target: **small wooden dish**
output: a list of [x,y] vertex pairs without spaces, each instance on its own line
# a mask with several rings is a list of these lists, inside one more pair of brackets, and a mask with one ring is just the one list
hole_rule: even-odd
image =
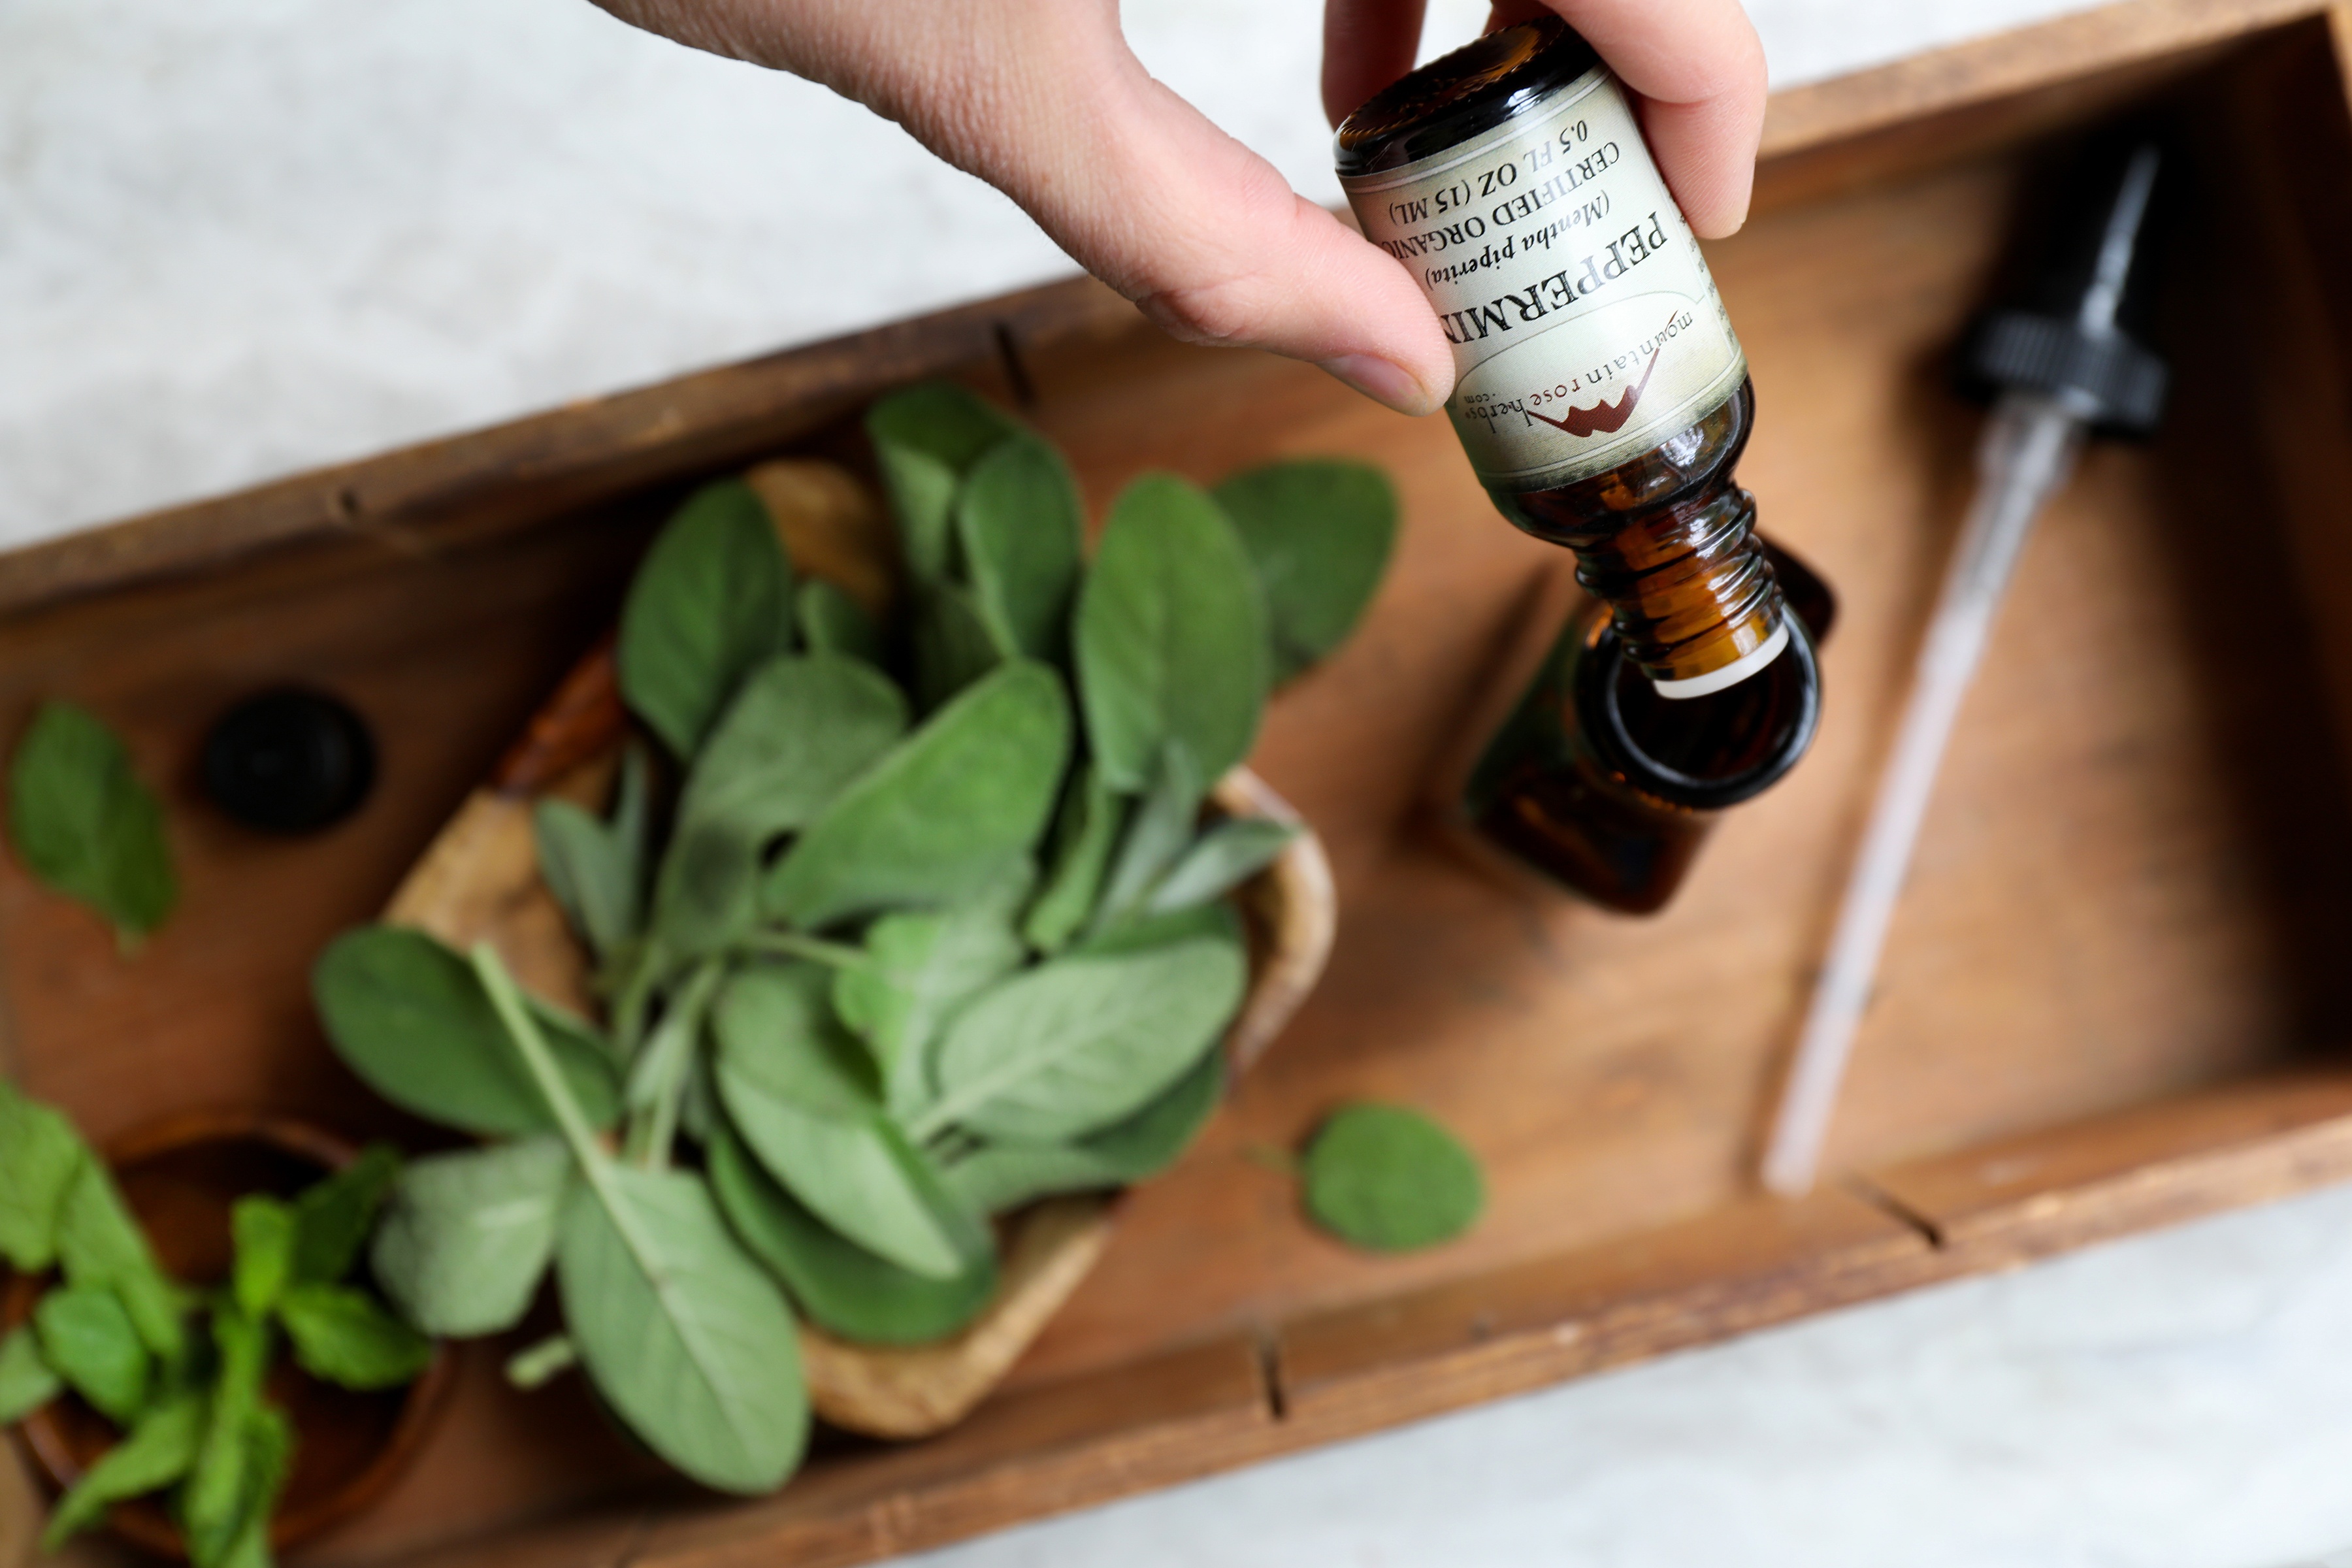
[[[488,939],[525,985],[588,1016],[599,1011],[589,984],[589,960],[539,874],[532,819],[537,799],[553,794],[601,808],[630,732],[609,643],[584,658],[533,720],[484,787],[474,791],[417,863],[385,910],[387,921],[421,929],[459,949]],[[1118,1195],[1086,1194],[1043,1200],[1001,1220],[1002,1279],[996,1299],[962,1333],[930,1345],[889,1348],[852,1343],[803,1323],[803,1352],[813,1406],[831,1425],[870,1436],[900,1439],[925,1436],[958,1423],[994,1387],[1093,1267],[1108,1238]],[[1328,958],[1336,923],[1331,869],[1320,842],[1309,829],[1232,897],[1244,914],[1251,948],[1252,984],[1223,1043],[1234,1075],[1255,1061],[1311,990]],[[887,600],[894,567],[878,507],[854,477],[829,463],[789,460],[763,465],[751,474],[803,573],[823,576],[879,610]],[[1228,816],[1264,816],[1305,826],[1295,811],[1246,768],[1234,768],[1212,793],[1213,806]]]
[[[358,1150],[341,1137],[304,1122],[248,1112],[205,1110],[150,1124],[111,1142],[105,1151],[117,1182],[165,1271],[182,1282],[209,1285],[226,1279],[231,1262],[230,1208],[237,1198],[258,1192],[289,1197],[322,1174],[351,1163]],[[375,1501],[415,1455],[444,1403],[454,1368],[447,1347],[439,1347],[423,1374],[402,1389],[359,1394],[313,1380],[283,1356],[272,1371],[268,1395],[288,1412],[297,1430],[294,1467],[270,1530],[272,1547],[283,1550],[341,1523]],[[114,1426],[69,1393],[26,1416],[21,1425],[26,1444],[44,1476],[62,1492],[121,1436]],[[154,1497],[116,1506],[108,1521],[115,1534],[149,1552],[173,1558],[185,1556],[179,1532]],[[19,1276],[0,1302],[0,1321],[12,1328],[26,1321],[53,1276]]]

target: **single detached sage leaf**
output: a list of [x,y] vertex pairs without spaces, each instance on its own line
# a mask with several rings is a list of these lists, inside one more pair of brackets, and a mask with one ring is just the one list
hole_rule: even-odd
[[182,1365],[189,1346],[174,1288],[160,1268],[147,1242],[103,1164],[93,1156],[79,1161],[60,1206],[56,1237],[58,1257],[70,1286],[106,1289],[119,1298],[147,1349],[166,1366]]
[[1216,1107],[1225,1080],[1222,1054],[1213,1047],[1177,1082],[1129,1117],[1073,1143],[984,1143],[945,1169],[943,1176],[950,1189],[980,1212],[994,1215],[1046,1195],[1130,1184],[1160,1173],[1180,1157]]
[[911,1272],[943,1280],[965,1273],[990,1246],[984,1226],[949,1197],[921,1159],[888,1121],[859,1046],[830,1011],[830,974],[814,965],[797,963],[749,969],[730,980],[715,1012],[718,1089],[727,1112],[760,1161],[786,1188],[847,1238]]
[[84,1286],[48,1290],[36,1306],[33,1321],[39,1336],[41,1359],[95,1408],[120,1426],[129,1426],[147,1401],[153,1373],[153,1360],[121,1300],[111,1289]]
[[973,466],[955,501],[953,520],[974,604],[995,645],[1005,652],[1049,663],[1060,662],[1066,652],[1069,608],[1081,570],[1083,511],[1076,482],[1059,453],[1043,440],[1024,431],[997,443]]
[[24,1097],[4,1080],[0,1080],[0,1258],[21,1273],[37,1273],[55,1261],[57,1227],[65,1195],[87,1152],[67,1120],[52,1108]]
[[409,1322],[428,1334],[472,1338],[511,1328],[525,1313],[552,1256],[559,1207],[571,1169],[570,1157],[558,1138],[542,1137],[425,1157],[410,1163],[394,1187],[374,1240],[372,1260],[377,1281]]
[[1288,680],[1335,649],[1350,633],[1382,580],[1397,531],[1398,510],[1393,489],[1380,469],[1366,464],[1327,458],[1277,462],[1234,476],[1214,488],[1213,498],[1228,515],[1255,570],[1266,605],[1275,682]]
[[125,946],[131,946],[163,923],[177,899],[177,887],[160,805],[136,776],[128,751],[113,731],[89,711],[68,701],[43,702],[17,746],[10,765],[8,816],[11,841],[25,866],[46,885],[92,908],[112,923]]
[[1148,475],[1135,481],[1116,502],[1079,594],[1075,620],[1076,659],[1082,709],[1097,763],[1112,787],[1134,794],[1147,788],[1168,741],[1182,742],[1204,779],[1214,780],[1244,758],[1256,734],[1267,685],[1267,648],[1259,587],[1247,555],[1222,510],[1198,489],[1169,475]]
[[912,1126],[919,1137],[957,1124],[988,1138],[1038,1142],[1076,1138],[1124,1119],[1171,1086],[1214,1042],[1239,1005],[1246,981],[1246,963],[1236,944],[1206,936],[1150,950],[1108,957],[1062,956],[1017,975],[980,996],[958,1016],[940,1046],[935,1067],[940,1097]]
[[945,383],[924,383],[879,399],[868,409],[864,424],[873,445],[905,558],[916,576],[926,581],[944,580],[955,567],[952,504],[965,475],[995,444],[1020,429],[1018,424],[965,389]]
[[1280,855],[1302,831],[1297,826],[1259,817],[1243,817],[1217,823],[1200,837],[1152,889],[1145,907],[1155,913],[1188,908],[1222,895],[1260,871]]
[[296,1230],[291,1278],[296,1282],[330,1283],[345,1277],[366,1242],[383,1202],[401,1173],[401,1157],[390,1144],[379,1142],[368,1145],[350,1165],[306,1188],[293,1202]]
[[231,1280],[233,1292],[239,1307],[250,1317],[262,1318],[275,1307],[292,1277],[297,1224],[291,1206],[270,1196],[255,1194],[237,1199],[231,1213],[234,1256]]
[[43,1358],[33,1324],[22,1324],[0,1337],[0,1426],[15,1422],[58,1396],[66,1384]]
[[921,711],[931,713],[1006,661],[1008,651],[993,637],[968,587],[944,581],[917,586],[909,625],[914,689]]
[[[421,931],[379,924],[349,931],[331,944],[313,969],[313,994],[331,1039],[344,1062],[376,1092],[406,1110],[457,1130],[488,1135],[551,1131],[556,1123],[467,961]],[[607,1049],[583,1028],[545,1011],[537,1015],[570,1089],[593,1126],[609,1126],[619,1111],[619,1095]]]
[[797,622],[811,650],[860,659],[879,666],[886,653],[881,630],[864,607],[839,586],[819,577],[802,582],[796,595]]
[[1024,916],[1023,935],[1034,948],[1049,954],[1059,950],[1083,928],[1096,905],[1125,820],[1125,803],[1103,780],[1089,760],[1075,770],[1057,814],[1051,858],[1044,886]]
[[600,820],[570,801],[552,796],[541,800],[534,808],[535,842],[541,876],[580,934],[599,957],[608,958],[640,933],[644,919],[649,770],[644,752],[633,744],[625,756],[611,819]]
[[905,1345],[927,1344],[953,1335],[977,1317],[994,1293],[998,1272],[992,1252],[984,1254],[962,1273],[941,1280],[906,1270],[842,1237],[772,1180],[722,1121],[709,1147],[710,1184],[723,1212],[748,1250],[777,1277],[808,1318],[837,1335],[860,1342]]
[[953,1010],[985,986],[1019,966],[1027,955],[1004,900],[980,899],[944,911],[887,915],[875,921],[865,935],[869,965],[839,970],[833,980],[833,999],[839,1017],[867,1042],[877,1060],[886,1101],[894,1113],[905,1114],[925,1104],[933,1093],[927,1058],[933,1038]]
[[591,1152],[596,1164],[569,1190],[560,1224],[557,1270],[569,1331],[596,1387],[639,1436],[668,1463],[707,1486],[748,1495],[772,1491],[795,1470],[806,1447],[810,1415],[793,1319],[776,1286],[742,1251],[724,1225],[701,1178],[682,1173],[639,1171]]
[[299,1365],[312,1375],[342,1387],[362,1391],[399,1387],[415,1379],[432,1359],[432,1342],[426,1336],[390,1313],[366,1291],[346,1285],[310,1283],[289,1288],[276,1308]]
[[792,573],[772,523],[758,495],[741,480],[727,479],[705,486],[688,498],[653,544],[631,584],[621,617],[617,652],[619,682],[627,703],[680,758],[691,758],[744,676],[763,660],[791,648]]
[[1404,1107],[1360,1101],[1337,1110],[1321,1126],[1306,1149],[1301,1166],[1305,1205],[1315,1224],[1352,1245],[1377,1251],[1409,1251],[1449,1240],[1470,1227],[1484,1205],[1484,1186],[1478,1164],[1465,1148],[1433,1120]]
[[75,1535],[100,1522],[112,1506],[173,1484],[185,1475],[194,1462],[203,1429],[205,1403],[200,1394],[184,1391],[152,1407],[136,1422],[123,1440],[104,1453],[55,1506],[40,1542],[43,1552],[55,1552]]
[[769,874],[761,890],[762,911],[804,929],[817,929],[849,916],[900,906],[951,903],[979,893],[1021,858],[1038,837],[1052,809],[1070,745],[1070,718],[1060,678],[1045,666],[1025,661],[1007,665],[960,695],[846,787],[806,829]]

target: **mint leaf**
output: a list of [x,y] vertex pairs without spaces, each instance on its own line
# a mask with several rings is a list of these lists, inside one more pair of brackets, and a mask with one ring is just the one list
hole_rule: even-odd
[[234,1246],[232,1292],[240,1310],[252,1318],[263,1318],[276,1306],[293,1273],[297,1223],[292,1207],[272,1197],[256,1194],[238,1199],[232,1207],[231,1225]]
[[4,1080],[0,1080],[0,1256],[19,1272],[33,1273],[47,1268],[55,1259],[58,1216],[67,1191],[85,1156],[84,1146],[65,1118],[53,1109],[24,1097]]
[[69,1285],[110,1289],[119,1298],[147,1349],[168,1367],[183,1364],[188,1346],[175,1290],[156,1262],[147,1242],[102,1163],[93,1156],[79,1162],[61,1205],[57,1230],[57,1253]]
[[0,1338],[0,1425],[11,1424],[55,1398],[66,1384],[43,1358],[32,1324],[23,1324]]
[[121,1300],[110,1289],[83,1286],[49,1290],[39,1299],[33,1318],[43,1362],[102,1414],[120,1426],[128,1426],[148,1400],[154,1363]]
[[264,1405],[248,1415],[244,1434],[246,1493],[240,1520],[218,1559],[217,1568],[270,1568],[269,1530],[278,1502],[290,1474],[295,1438],[291,1422],[277,1409]]
[[680,759],[692,757],[744,676],[763,660],[791,648],[791,569],[768,513],[754,491],[739,479],[708,484],[689,497],[655,542],[632,583],[622,614],[616,658],[622,692],[629,706]]
[[541,1138],[425,1157],[410,1163],[394,1189],[374,1242],[372,1263],[378,1282],[409,1321],[427,1333],[470,1338],[512,1328],[527,1310],[552,1254],[558,1209],[572,1166],[560,1140]]
[[383,1199],[400,1175],[401,1157],[390,1144],[379,1142],[368,1145],[349,1166],[312,1184],[298,1196],[293,1205],[296,1230],[291,1278],[297,1282],[331,1283],[346,1276],[367,1240]]
[[420,1374],[432,1359],[432,1342],[386,1310],[369,1293],[350,1286],[312,1283],[292,1287],[278,1303],[278,1312],[299,1365],[316,1378],[361,1392],[402,1386]]
[[1484,1204],[1483,1180],[1476,1163],[1463,1145],[1433,1121],[1405,1107],[1359,1101],[1338,1110],[1323,1123],[1306,1150],[1301,1167],[1307,1212],[1318,1226],[1346,1241],[1376,1251],[1405,1251],[1431,1246],[1457,1237],[1474,1223]]
[[246,1313],[231,1300],[218,1303],[212,1315],[213,1340],[219,1359],[211,1395],[205,1411],[202,1435],[179,1500],[178,1513],[190,1560],[200,1566],[217,1563],[225,1557],[247,1513],[254,1490],[256,1453],[249,1437],[276,1344],[269,1321]]
[[8,817],[12,843],[25,866],[46,885],[97,910],[113,925],[123,946],[131,947],[163,922],[176,900],[177,889],[161,805],[136,776],[129,752],[116,734],[87,710],[61,700],[43,702],[16,750],[10,767]]
[[1341,459],[1319,458],[1278,462],[1227,479],[1212,494],[1229,517],[1252,562],[1266,604],[1275,682],[1287,681],[1337,647],[1351,632],[1381,581],[1393,548],[1399,514],[1393,489],[1379,468]]
[[175,1394],[140,1417],[124,1439],[105,1453],[57,1503],[41,1539],[42,1551],[54,1553],[76,1534],[100,1522],[109,1510],[116,1504],[169,1486],[187,1473],[196,1455],[205,1408],[203,1398],[192,1391]]

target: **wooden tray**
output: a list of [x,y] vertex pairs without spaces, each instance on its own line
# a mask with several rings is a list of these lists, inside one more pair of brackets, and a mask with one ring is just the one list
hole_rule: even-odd
[[[1742,471],[1769,530],[1830,576],[1843,598],[1820,745],[1788,784],[1727,820],[1675,906],[1647,921],[1498,890],[1434,845],[1412,804],[1543,557],[1490,513],[1443,422],[1391,416],[1304,366],[1169,344],[1096,286],[1064,284],[334,469],[0,559],[0,735],[43,693],[76,695],[125,726],[150,776],[170,781],[187,898],[178,920],[128,965],[101,929],[0,868],[0,959],[14,1073],[101,1138],[193,1103],[256,1102],[362,1132],[415,1133],[343,1076],[310,1020],[302,975],[329,933],[367,917],[613,609],[647,530],[697,478],[791,450],[861,461],[853,415],[874,392],[918,374],[949,373],[1021,407],[1074,455],[1092,510],[1149,466],[1209,478],[1276,453],[1357,452],[1390,466],[1405,503],[1396,569],[1357,641],[1277,701],[1253,765],[1321,830],[1339,879],[1341,931],[1324,984],[1179,1171],[1135,1194],[1101,1263],[992,1398],[953,1433],[911,1447],[834,1440],[779,1498],[726,1504],[677,1487],[612,1433],[573,1381],[525,1399],[502,1388],[490,1349],[467,1355],[446,1425],[383,1506],[305,1554],[318,1564],[528,1563],[690,1568],[853,1563],[1194,1476],[1821,1310],[2350,1176],[2352,843],[2341,757],[2352,720],[2352,121],[2344,85],[2352,10],[2299,0],[2147,0],[1779,97],[1753,223],[1710,254],[1756,370],[1760,423]],[[2179,105],[2207,176],[2167,336],[2180,389],[2162,443],[2095,449],[2032,543],[1939,789],[1828,1153],[1838,1179],[1799,1205],[1754,1194],[1753,1152],[1962,498],[1979,415],[1946,391],[1947,353],[1988,288],[2018,182],[2084,123],[2157,100]],[[1337,1098],[1366,1092],[1423,1104],[1459,1129],[1489,1166],[1492,1210],[1462,1243],[1403,1259],[1359,1257],[1309,1231],[1261,1150],[1293,1143]],[[290,677],[343,692],[378,728],[384,778],[364,812],[322,841],[270,844],[205,814],[189,777],[201,729],[233,696]]]

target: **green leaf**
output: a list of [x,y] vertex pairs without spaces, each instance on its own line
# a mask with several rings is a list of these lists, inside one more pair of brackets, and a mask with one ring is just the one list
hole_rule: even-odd
[[937,382],[918,384],[875,402],[865,417],[906,561],[916,574],[928,582],[945,578],[955,567],[951,514],[955,495],[966,473],[994,444],[1020,429],[1018,424],[962,387]]
[[647,761],[642,750],[633,744],[625,754],[611,820],[603,822],[571,802],[556,797],[542,798],[534,808],[534,829],[540,874],[579,932],[599,957],[607,959],[638,935],[643,926],[649,784]]
[[179,1517],[191,1561],[198,1564],[216,1563],[225,1556],[246,1516],[254,1489],[254,1451],[247,1438],[274,1351],[274,1335],[268,1320],[247,1315],[231,1300],[216,1306],[211,1321],[219,1363],[198,1449],[179,1499]]
[[168,1486],[187,1473],[196,1455],[205,1408],[204,1400],[194,1392],[177,1394],[140,1418],[123,1440],[107,1451],[58,1502],[41,1539],[42,1551],[55,1552],[78,1533],[99,1523],[112,1506]]
[[146,1240],[102,1163],[93,1157],[79,1161],[60,1208],[57,1234],[57,1252],[68,1280],[72,1286],[110,1289],[121,1300],[142,1340],[154,1356],[168,1366],[181,1365],[187,1352],[187,1338],[174,1289],[160,1268]]
[[510,1386],[526,1391],[539,1388],[578,1365],[580,1357],[576,1342],[567,1334],[551,1334],[509,1357],[502,1372]]
[[42,1360],[98,1410],[120,1426],[128,1426],[148,1399],[154,1363],[121,1300],[111,1289],[85,1286],[48,1290],[36,1305],[33,1321],[38,1332]]
[[1207,937],[1112,957],[1063,956],[1006,981],[971,1003],[950,1026],[935,1062],[940,1098],[914,1126],[919,1137],[952,1123],[991,1138],[1042,1142],[1075,1138],[1128,1117],[1172,1084],[1216,1039],[1240,1004],[1246,980],[1246,963],[1236,943]]
[[914,688],[921,711],[930,713],[1003,664],[1011,655],[993,637],[969,589],[955,583],[943,582],[917,585],[909,624]]
[[1338,1110],[1323,1123],[1305,1152],[1301,1168],[1306,1208],[1318,1226],[1355,1246],[1379,1251],[1409,1251],[1451,1239],[1470,1227],[1484,1205],[1483,1181],[1477,1163],[1458,1141],[1431,1119],[1405,1107],[1360,1101]]
[[740,479],[707,484],[686,501],[653,544],[630,587],[621,617],[617,658],[620,686],[629,706],[681,759],[692,757],[744,676],[761,661],[790,649],[792,572],[769,515],[754,491]]
[[761,1162],[799,1199],[850,1240],[910,1271],[943,1280],[963,1273],[988,1250],[989,1237],[977,1218],[950,1200],[925,1163],[887,1120],[860,1047],[833,1015],[828,1000],[831,976],[813,964],[791,963],[749,969],[731,979],[714,1013],[719,1048],[715,1073],[722,1104]]
[[1003,899],[982,898],[942,912],[893,914],[876,921],[866,934],[870,967],[839,970],[833,981],[833,1000],[839,1017],[868,1043],[878,1065],[886,1101],[893,1111],[903,1115],[927,1102],[933,1093],[927,1062],[931,1041],[953,1010],[991,983],[1018,967],[1028,955]]
[[124,947],[131,946],[163,922],[176,900],[177,889],[161,806],[135,774],[128,751],[114,733],[90,712],[68,701],[44,701],[16,748],[10,768],[9,828],[13,845],[26,868],[48,887],[95,910],[113,924]]
[[244,1436],[246,1453],[246,1495],[240,1521],[220,1557],[217,1568],[270,1568],[272,1559],[269,1544],[270,1522],[290,1472],[295,1438],[292,1424],[276,1408],[265,1406],[254,1410],[247,1419]]
[[1244,758],[1255,736],[1267,685],[1267,647],[1259,589],[1247,556],[1221,509],[1199,489],[1169,475],[1147,475],[1132,484],[1115,504],[1077,601],[1075,640],[1081,703],[1097,764],[1113,788],[1136,793],[1147,787],[1168,742],[1181,742],[1203,777],[1213,781]]
[[998,1272],[992,1250],[957,1276],[940,1280],[908,1271],[852,1243],[826,1226],[762,1170],[734,1132],[721,1121],[709,1148],[710,1181],[720,1207],[747,1249],[778,1278],[807,1316],[835,1334],[860,1342],[910,1345],[929,1343],[955,1334],[978,1316],[994,1293]]
[[67,1192],[87,1153],[66,1118],[53,1109],[23,1096],[4,1080],[0,1080],[0,1256],[20,1273],[35,1273],[48,1268],[55,1259],[58,1215]]
[[1089,934],[1066,951],[1066,956],[1111,956],[1155,950],[1197,938],[1213,938],[1243,951],[1247,932],[1239,913],[1229,901],[1217,900],[1160,914],[1141,914]]
[[366,1242],[381,1205],[401,1173],[401,1157],[390,1144],[379,1142],[368,1145],[350,1165],[305,1189],[293,1203],[297,1228],[291,1278],[298,1282],[331,1283],[346,1276]]
[[1070,720],[1060,679],[1045,666],[1016,661],[961,694],[846,788],[808,827],[770,873],[761,894],[763,911],[805,929],[818,929],[845,917],[898,906],[951,903],[976,894],[1018,861],[1037,837],[1054,804],[1070,743]]
[[[467,961],[421,931],[379,924],[347,932],[326,950],[313,971],[313,994],[331,1039],[345,1063],[378,1093],[404,1109],[457,1130],[488,1135],[544,1131],[555,1128],[552,1112],[534,1085]],[[539,1017],[568,1084],[593,1126],[609,1126],[619,1112],[619,1097],[607,1049],[583,1028],[544,1010]]]
[[796,595],[797,620],[811,650],[857,658],[878,666],[884,658],[883,633],[861,605],[835,584],[818,577],[803,582]]
[[1259,817],[1243,817],[1219,822],[1201,836],[1153,889],[1145,905],[1151,912],[1166,912],[1199,904],[1222,895],[1257,873],[1277,858],[1302,831],[1297,826]]
[[1081,570],[1083,511],[1076,482],[1061,456],[1044,440],[1024,431],[996,444],[973,466],[955,501],[954,522],[974,606],[1000,650],[1049,663],[1060,662],[1066,652],[1070,604]]
[[1216,1108],[1225,1081],[1223,1057],[1213,1045],[1176,1082],[1128,1119],[1071,1143],[986,1142],[945,1169],[943,1176],[950,1190],[981,1212],[993,1215],[1052,1194],[1126,1185],[1160,1173],[1179,1158]]
[[509,1329],[523,1317],[552,1255],[559,1206],[572,1166],[560,1140],[545,1137],[431,1156],[411,1163],[396,1184],[375,1239],[372,1260],[377,1281],[410,1322],[428,1334],[472,1338]]
[[432,1341],[389,1312],[364,1290],[343,1285],[312,1283],[296,1286],[286,1292],[277,1307],[299,1366],[314,1376],[346,1388],[365,1391],[403,1386],[421,1373],[432,1358]]
[[231,1215],[234,1252],[232,1289],[238,1306],[249,1316],[261,1319],[274,1308],[292,1276],[296,1232],[296,1218],[290,1206],[270,1196],[255,1194],[236,1200]]
[[1056,819],[1052,859],[1044,887],[1024,917],[1023,934],[1031,945],[1048,955],[1061,949],[1082,928],[1096,906],[1125,817],[1124,801],[1106,784],[1089,760],[1081,763],[1070,781]]
[[1100,930],[1133,912],[1146,894],[1194,840],[1205,784],[1187,746],[1172,740],[1164,747],[1150,788],[1130,818],[1095,910],[1094,927]]
[[1213,496],[1229,517],[1255,570],[1266,605],[1276,682],[1287,681],[1337,647],[1351,632],[1383,578],[1397,531],[1398,508],[1392,487],[1378,468],[1338,458],[1282,461],[1232,477],[1215,488]]
[[777,1288],[729,1235],[701,1179],[683,1173],[633,1170],[598,1155],[589,1180],[573,1184],[562,1207],[556,1263],[567,1324],[597,1390],[652,1449],[688,1476],[719,1489],[747,1494],[770,1492],[793,1473],[805,1450],[810,1415],[793,1321]]
[[43,1358],[32,1324],[22,1324],[0,1337],[0,1426],[16,1422],[57,1396],[66,1385]]

